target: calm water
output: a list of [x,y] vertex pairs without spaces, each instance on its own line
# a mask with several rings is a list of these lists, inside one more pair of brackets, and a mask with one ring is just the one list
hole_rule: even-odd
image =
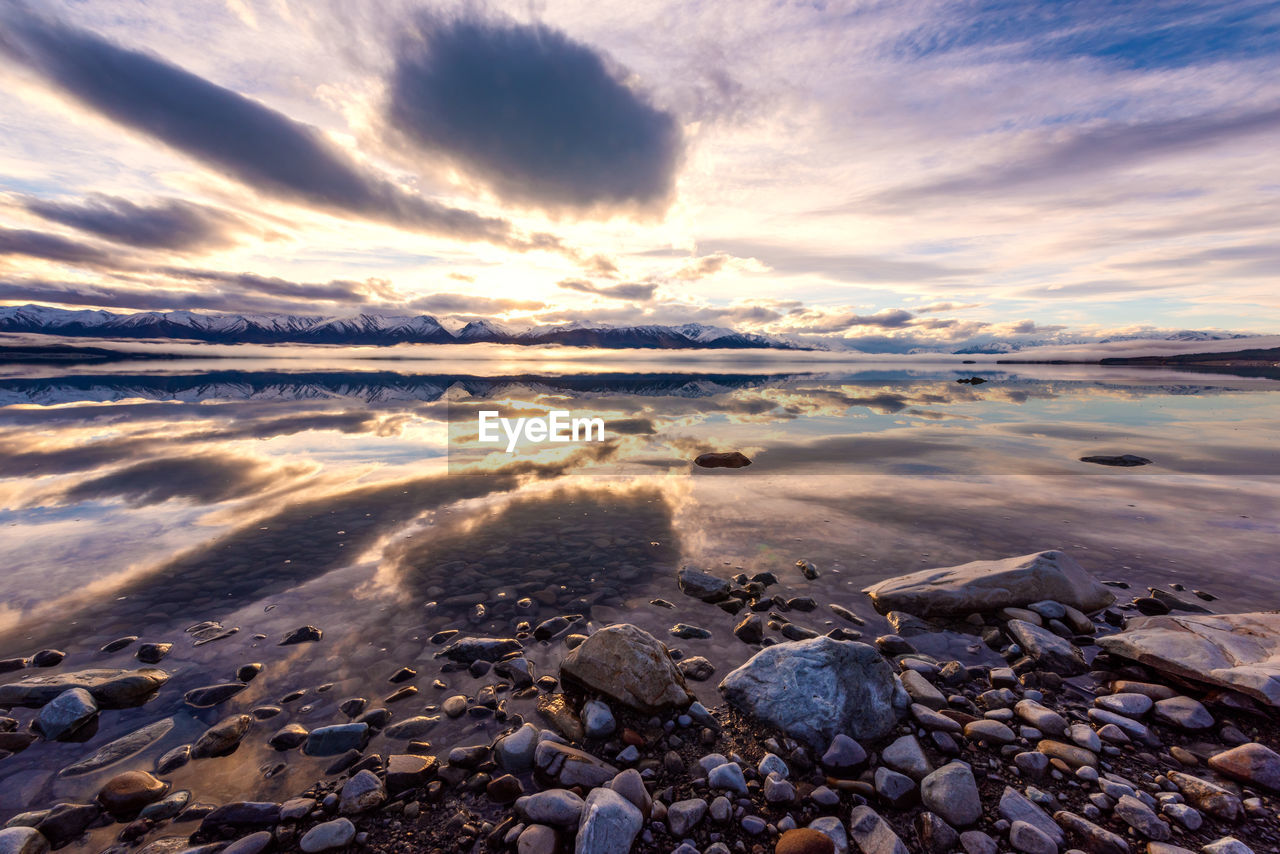
[[[397,719],[427,713],[443,698],[493,681],[450,672],[439,691],[430,635],[446,627],[507,636],[518,622],[580,612],[596,624],[627,618],[662,636],[677,619],[709,628],[713,639],[675,642],[689,655],[707,655],[722,675],[749,653],[731,634],[733,617],[677,593],[673,571],[686,562],[726,574],[774,569],[788,591],[846,605],[868,619],[869,637],[885,627],[858,591],[873,580],[922,568],[1062,547],[1102,578],[1123,578],[1138,588],[1177,582],[1212,591],[1220,611],[1279,608],[1280,382],[1267,378],[1053,366],[993,371],[977,366],[821,368],[717,365],[714,373],[688,374],[677,361],[635,374],[610,366],[558,375],[523,366],[357,363],[307,371],[300,365],[229,362],[79,370],[22,369],[0,376],[0,659],[54,647],[69,653],[61,668],[137,666],[132,649],[105,655],[98,648],[123,634],[176,644],[161,666],[173,681],[144,708],[103,712],[98,733],[84,744],[38,743],[0,762],[0,819],[60,800],[86,800],[113,773],[152,762],[220,718],[305,690],[281,715],[256,727],[233,757],[194,762],[167,777],[202,801],[289,796],[321,776],[328,760],[272,751],[263,742],[276,728],[294,720],[309,728],[346,720],[335,709],[348,696],[364,696],[375,706],[396,687],[386,681],[401,666],[417,667],[419,694],[390,705]],[[526,415],[557,408],[604,417],[609,431],[604,445],[522,449],[515,455],[474,453],[475,416],[481,408]],[[89,775],[58,773],[114,739],[161,719],[174,723],[168,733],[133,756]],[[185,690],[232,679],[238,665],[257,660],[267,667],[249,688],[216,709],[193,710],[181,702]],[[486,740],[504,727],[497,721],[465,718],[441,723],[428,737],[439,746]],[[688,461],[703,451],[733,449],[755,460],[747,470],[693,470]],[[935,635],[919,644],[925,651],[984,661],[972,638]],[[1151,466],[1121,470],[1081,463],[1081,455],[1123,453],[1151,458]],[[325,630],[320,643],[280,648],[279,637],[305,623]],[[213,620],[237,633],[196,647],[186,628]],[[534,645],[529,657],[551,673],[562,647]],[[793,620],[824,631],[835,618],[823,607]],[[792,566],[799,557],[817,562],[824,575],[809,583]],[[532,700],[512,699],[511,710],[532,717]],[[985,385],[957,384],[977,367]],[[697,687],[712,702],[717,677]],[[656,596],[677,604],[675,611],[648,604]],[[396,750],[380,735],[369,750]],[[25,728],[31,711],[13,712]]]

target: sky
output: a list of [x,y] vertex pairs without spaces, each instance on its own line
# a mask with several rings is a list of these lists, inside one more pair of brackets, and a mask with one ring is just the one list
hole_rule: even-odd
[[873,351],[901,352],[990,341],[1043,342],[1189,329],[1280,333],[1280,4],[1249,1],[738,2],[535,0],[519,3],[339,2],[335,0],[15,0],[0,8],[0,305],[37,304],[122,311],[191,309],[245,313],[431,314],[457,322],[484,317],[510,324],[698,322]]

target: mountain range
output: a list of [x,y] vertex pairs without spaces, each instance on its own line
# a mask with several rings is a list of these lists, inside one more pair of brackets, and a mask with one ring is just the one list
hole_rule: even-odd
[[410,316],[366,314],[349,317],[259,314],[222,314],[181,311],[120,314],[102,310],[71,310],[33,305],[0,307],[0,332],[46,334],[73,337],[188,340],[226,344],[308,344],[361,345],[489,343],[517,345],[558,345],[615,349],[811,349],[779,337],[747,333],[702,324],[618,326],[580,323],[536,327],[523,331],[512,331],[491,320],[475,320],[452,332],[431,315]]

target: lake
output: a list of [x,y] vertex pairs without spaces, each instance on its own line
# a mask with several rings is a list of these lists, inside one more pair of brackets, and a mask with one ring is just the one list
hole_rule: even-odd
[[[1062,548],[1100,579],[1209,591],[1219,612],[1280,608],[1276,554],[1280,525],[1280,383],[1271,378],[1090,366],[717,363],[695,373],[677,357],[631,368],[622,360],[553,371],[538,363],[211,361],[8,369],[0,382],[0,660],[64,650],[57,672],[92,667],[136,667],[136,643],[109,654],[98,650],[120,636],[174,644],[160,664],[172,677],[158,698],[138,708],[102,712],[97,731],[81,742],[39,742],[0,761],[0,820],[60,800],[87,800],[126,762],[141,768],[229,714],[278,705],[230,758],[193,762],[165,776],[196,801],[286,798],[323,776],[332,760],[270,749],[264,739],[287,722],[313,727],[347,720],[337,707],[352,696],[389,708],[394,719],[433,714],[450,694],[474,694],[493,677],[441,669],[431,637],[444,629],[499,637],[559,614],[583,614],[587,626],[630,621],[726,672],[750,655],[721,608],[679,594],[674,572],[688,564],[725,576],[773,571],[792,595],[813,597],[822,607],[788,616],[822,633],[840,623],[825,605],[841,604],[865,620],[868,637],[889,631],[860,590],[876,580],[918,569]],[[513,455],[475,442],[479,411],[529,418],[554,409],[603,419],[605,442],[520,446]],[[438,746],[486,742],[505,727],[502,715],[533,716],[533,698],[511,695],[497,712],[442,719],[427,737]],[[162,720],[164,732],[116,763],[83,773],[67,770],[115,739]],[[249,662],[265,665],[248,687],[213,708],[193,708],[184,692],[229,681]],[[1001,663],[997,655],[966,636],[939,632],[922,651],[974,662]],[[753,460],[747,469],[700,469],[690,463],[700,452],[732,450]],[[555,673],[561,646],[536,643],[528,654],[540,673]],[[1082,456],[1136,454],[1152,463],[1127,469],[1080,462]],[[323,630],[319,642],[280,646],[280,638],[306,624]],[[675,640],[666,632],[677,621],[708,629],[710,639]],[[92,831],[85,850],[104,849],[118,828]],[[694,686],[706,704],[716,702],[716,676]],[[812,560],[822,576],[807,581],[794,566]],[[35,711],[15,708],[11,715],[24,730]],[[403,684],[388,681],[403,666],[418,672]],[[0,675],[0,684],[31,675],[30,669]]]

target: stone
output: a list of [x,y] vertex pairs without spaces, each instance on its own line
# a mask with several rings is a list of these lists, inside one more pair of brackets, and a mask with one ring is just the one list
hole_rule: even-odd
[[574,848],[574,854],[613,854],[629,851],[634,840],[642,828],[643,819],[638,808],[609,788],[595,788],[586,798]]
[[360,771],[346,781],[341,790],[339,798],[339,812],[345,815],[357,814],[378,807],[387,799],[386,790],[382,780],[370,770],[365,769]]
[[836,850],[835,842],[826,834],[819,830],[808,828],[794,828],[781,834],[774,848],[774,854],[835,854]]
[[70,688],[60,694],[42,708],[33,723],[33,729],[48,740],[73,740],[82,728],[94,720],[98,713],[98,708],[91,694],[83,688]]
[[521,831],[517,839],[517,854],[555,854],[559,846],[558,835],[554,829],[545,825],[535,824],[527,827]]
[[1098,639],[1097,644],[1111,654],[1139,662],[1159,671],[1198,682],[1233,689],[1273,707],[1280,706],[1280,613],[1257,612],[1220,615],[1171,615],[1136,618],[1129,621],[1124,631]]
[[175,816],[185,808],[191,799],[191,792],[187,790],[179,790],[145,806],[138,814],[139,818],[155,822],[166,820]]
[[206,730],[193,745],[190,753],[191,759],[198,759],[225,756],[235,751],[249,730],[252,720],[251,716],[242,714],[228,717]]
[[1235,837],[1226,836],[1207,844],[1200,849],[1204,854],[1254,854],[1253,850]]
[[886,765],[917,780],[922,779],[933,770],[918,741],[914,735],[904,735],[893,741],[881,751],[881,761]]
[[695,458],[694,464],[703,468],[728,468],[735,469],[751,465],[751,460],[737,450],[730,452],[711,452],[702,454]]
[[964,734],[966,738],[992,745],[1000,746],[1013,743],[1016,739],[1016,735],[1009,727],[997,720],[982,718],[970,722],[964,726]]
[[1092,727],[1084,723],[1077,722],[1070,725],[1068,735],[1075,744],[1096,754],[1101,751],[1101,739],[1098,733],[1094,731]]
[[1033,826],[1051,840],[1056,847],[1065,844],[1065,835],[1048,813],[1025,796],[1012,787],[1006,785],[997,808],[999,815],[1009,822],[1022,822]]
[[684,567],[678,571],[677,578],[678,586],[683,594],[709,602],[717,602],[727,598],[731,589],[730,582],[713,574],[691,567]]
[[974,612],[987,613],[1005,607],[1019,607],[1048,598],[1090,613],[1114,603],[1114,595],[1063,552],[1055,550],[997,560],[977,561],[957,566],[926,570],[886,580],[865,588],[878,611],[903,610],[924,617],[950,616],[963,617]]
[[871,808],[867,806],[856,806],[851,811],[848,823],[849,835],[864,854],[911,854],[888,823]]
[[734,635],[746,644],[759,644],[764,638],[764,622],[758,614],[749,614],[734,627]]
[[187,744],[175,747],[161,755],[155,762],[155,772],[162,774],[167,774],[189,763],[191,745]]
[[998,854],[999,848],[993,839],[987,834],[981,831],[971,830],[960,833],[960,844],[966,854]]
[[1020,620],[1011,620],[1006,625],[1008,632],[1021,647],[1023,651],[1035,664],[1037,668],[1066,676],[1082,674],[1089,669],[1080,650],[1069,641],[1054,634],[1047,630]]
[[1114,808],[1115,816],[1137,831],[1141,836],[1158,841],[1167,841],[1172,834],[1169,825],[1158,817],[1152,809],[1132,795],[1123,795],[1118,800]]
[[581,719],[586,737],[591,738],[604,738],[613,734],[616,729],[616,722],[610,709],[604,702],[592,699],[583,704]]
[[210,811],[203,819],[200,826],[201,833],[215,836],[220,835],[223,829],[264,828],[276,825],[279,821],[280,805],[272,802],[230,802]]
[[1047,772],[1049,764],[1049,756],[1036,751],[1028,751],[1015,754],[1013,760],[1016,768],[1026,777],[1034,781],[1042,779]]
[[193,689],[184,695],[184,702],[194,708],[208,708],[218,705],[249,687],[245,683],[237,682],[230,682]]
[[959,833],[936,814],[926,810],[918,814],[914,823],[918,845],[923,854],[951,854],[958,846],[960,842]]
[[518,798],[515,802],[514,808],[517,816],[529,822],[567,828],[577,828],[586,802],[577,793],[564,789],[550,789]]
[[1026,854],[1056,854],[1059,850],[1059,845],[1038,827],[1023,821],[1013,821],[1009,829],[1009,839],[1011,847],[1016,851]]
[[1059,759],[1074,769],[1083,766],[1096,766],[1098,761],[1097,755],[1080,747],[1053,740],[1045,739],[1037,743],[1037,750],[1052,758]]
[[313,642],[317,642],[322,639],[323,634],[322,630],[314,626],[306,625],[297,628],[290,632],[282,638],[278,645],[282,646]]
[[427,783],[437,774],[439,763],[435,755],[407,754],[393,754],[387,757],[385,769],[385,785],[390,795],[394,796]]
[[536,745],[534,756],[534,766],[539,775],[564,787],[582,786],[586,788],[594,788],[605,784],[617,775],[618,769],[581,750],[549,740],[543,740]]
[[310,733],[298,723],[291,723],[276,731],[267,741],[267,745],[278,751],[284,751],[296,748],[308,741]]
[[697,682],[707,681],[715,672],[716,668],[708,659],[702,656],[692,656],[679,661],[677,666],[686,679]]
[[497,662],[515,653],[523,651],[523,646],[518,639],[510,638],[488,638],[465,636],[457,638],[442,650],[436,653],[434,658],[445,658],[452,661],[469,665],[477,661]]
[[1211,756],[1208,761],[1209,766],[1220,773],[1245,783],[1261,787],[1276,792],[1280,792],[1280,755],[1264,745],[1252,741]]
[[534,755],[538,742],[538,728],[532,724],[526,722],[517,730],[497,740],[494,746],[494,757],[500,767],[510,771],[519,773],[531,769],[534,762]]
[[708,774],[708,784],[714,789],[725,791],[732,791],[742,795],[747,795],[746,781],[742,769],[736,763],[726,762],[711,769]]
[[1116,693],[1097,697],[1094,701],[1095,706],[1122,715],[1133,718],[1141,717],[1151,710],[1154,701],[1145,694],[1137,693]]
[[1203,817],[1197,810],[1187,804],[1169,802],[1161,805],[1161,813],[1171,819],[1183,828],[1192,831],[1198,830],[1203,825]]
[[353,722],[345,724],[331,725],[314,729],[307,736],[304,752],[311,756],[336,756],[351,750],[363,750],[371,735],[370,727],[365,722]]
[[80,837],[88,827],[101,816],[101,808],[94,804],[61,803],[56,805],[40,818],[35,827],[48,841],[51,848],[57,849]]
[[903,809],[916,801],[918,797],[916,783],[910,777],[882,766],[875,769],[874,777],[874,785],[877,795],[887,804],[896,809]]
[[314,826],[304,834],[299,842],[300,849],[307,854],[316,854],[323,851],[346,847],[354,840],[356,833],[355,825],[348,818],[338,818]]
[[889,732],[905,712],[910,700],[886,661],[874,647],[857,642],[820,637],[766,647],[725,677],[718,687],[731,705],[781,729],[784,733],[817,749],[825,748],[838,732],[856,738],[880,738]]
[[705,800],[698,798],[676,801],[667,808],[667,823],[672,835],[678,839],[684,837],[700,823],[706,814],[708,806]]
[[81,688],[91,695],[99,708],[109,709],[126,708],[140,705],[157,692],[170,678],[167,672],[153,668],[143,668],[138,670],[116,669],[89,669],[80,671],[36,676],[0,686],[0,707],[17,707],[40,708],[70,689]]
[[568,680],[646,714],[689,705],[694,699],[688,690],[683,676],[663,645],[650,634],[631,624],[619,624],[599,630],[566,656],[561,665],[561,681]]
[[0,831],[0,854],[47,854],[50,850],[49,842],[39,831],[32,827],[8,827]]
[[118,820],[132,819],[146,806],[162,798],[169,788],[168,784],[159,780],[147,772],[134,770],[123,772],[110,779],[97,793],[96,800],[105,810]]
[[1211,713],[1199,702],[1189,697],[1177,696],[1155,702],[1153,714],[1156,719],[1186,730],[1203,730],[1214,726],[1215,721]]
[[[836,816],[820,816],[809,823],[808,828],[821,832],[832,840],[834,846],[835,854],[849,854],[848,836],[845,830],[843,822]],[[725,848],[723,854],[727,854],[729,849]],[[706,854],[710,854],[709,848]]]
[[947,707],[946,697],[922,675],[912,670],[906,670],[899,675],[903,687],[913,702],[935,710]]
[[1183,772],[1169,771],[1165,775],[1178,789],[1187,801],[1200,810],[1208,813],[1226,821],[1236,821],[1243,817],[1243,805],[1239,797],[1227,789],[1210,782]]
[[859,770],[865,765],[867,758],[866,750],[856,741],[843,733],[838,733],[832,739],[826,751],[822,756],[820,761],[823,768],[833,775],[850,774]]
[[975,823],[982,816],[982,806],[978,787],[972,772],[968,766],[959,762],[952,762],[927,775],[921,782],[921,800],[925,807],[938,815],[953,826],[962,827]]
[[1083,849],[1091,854],[1129,854],[1130,850],[1128,842],[1123,838],[1074,813],[1067,811],[1057,811],[1053,817],[1055,822],[1072,837],[1080,842]]
[[1014,706],[1015,714],[1022,719],[1045,734],[1051,736],[1057,736],[1065,734],[1068,728],[1066,719],[1058,713],[1048,708],[1035,700],[1024,699],[1018,701]]
[[411,717],[387,726],[383,732],[387,738],[402,740],[413,740],[421,738],[430,732],[440,722],[440,717],[434,715]]
[[619,773],[608,785],[638,808],[645,819],[649,818],[652,808],[652,799],[645,785],[644,780],[639,771],[635,769],[627,769]]

